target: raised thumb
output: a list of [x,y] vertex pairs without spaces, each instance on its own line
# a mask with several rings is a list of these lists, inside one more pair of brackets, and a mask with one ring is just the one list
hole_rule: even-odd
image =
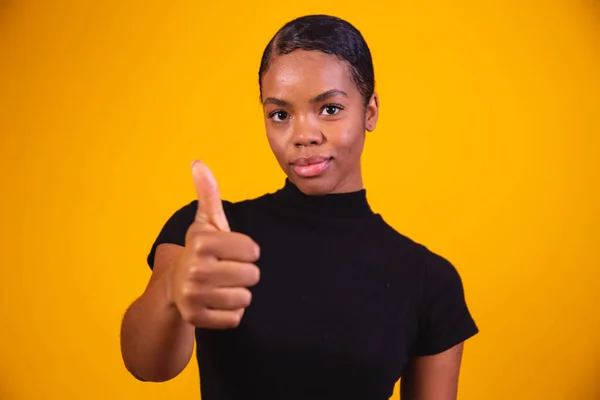
[[192,163],[192,172],[195,189],[197,194],[198,204],[195,221],[204,224],[211,225],[215,228],[221,231],[231,231],[223,207],[219,189],[214,175],[207,165],[197,160]]

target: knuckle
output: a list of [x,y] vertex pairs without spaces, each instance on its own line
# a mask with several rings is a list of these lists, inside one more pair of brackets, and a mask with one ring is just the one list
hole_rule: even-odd
[[208,232],[197,232],[192,235],[186,243],[186,247],[189,247],[194,253],[207,255],[212,253],[214,249],[215,245],[215,240],[218,240],[218,233]]
[[194,287],[190,284],[184,284],[181,288],[181,294],[182,298],[186,301],[188,301],[194,298],[196,294],[196,291]]
[[197,264],[194,264],[189,267],[189,277],[192,279],[205,282],[210,278],[211,274],[211,270],[206,263],[201,263]]
[[182,301],[186,308],[191,309],[195,309],[204,306],[205,304],[207,293],[207,288],[202,286],[197,285],[192,283],[188,283],[182,287],[180,292]]
[[208,239],[206,235],[197,235],[192,238],[190,247],[191,247],[194,252],[198,254],[202,254],[207,252],[209,246],[208,242],[207,238]]
[[185,309],[180,309],[180,314],[183,320],[188,323],[195,325],[199,322],[197,316],[188,308],[183,308]]
[[203,309],[200,309],[190,314],[190,319],[188,322],[197,327],[209,327],[210,322],[207,318],[207,316]]
[[190,303],[194,303],[197,299],[199,296],[198,290],[192,285],[188,284],[183,286],[181,289],[181,298],[187,309],[188,308],[189,308]]

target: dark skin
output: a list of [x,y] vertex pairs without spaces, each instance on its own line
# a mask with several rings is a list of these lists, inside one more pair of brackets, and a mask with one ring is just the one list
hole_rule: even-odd
[[[260,248],[250,237],[231,231],[223,209],[217,183],[209,168],[200,162],[195,162],[192,167],[194,184],[198,198],[198,210],[195,220],[187,231],[185,246],[162,244],[157,247],[152,275],[144,292],[128,309],[123,320],[121,332],[121,349],[124,363],[133,376],[145,381],[167,381],[178,375],[188,364],[194,350],[194,328],[229,329],[237,327],[252,299],[249,289],[260,281],[260,272],[255,263],[260,256]],[[262,80],[263,103],[268,141],[280,165],[289,178],[304,193],[312,195],[352,192],[363,188],[360,160],[365,140],[365,132],[375,130],[378,114],[378,97],[374,93],[366,103],[352,80],[348,64],[323,53],[297,50],[287,55],[275,58]],[[462,352],[462,343],[442,354],[413,359],[402,386],[403,400],[455,400]],[[324,158],[326,167],[310,177],[303,176],[292,166],[301,157],[315,157]]]
[[[279,164],[291,181],[307,194],[316,195],[357,191],[363,187],[360,161],[365,139],[365,131],[374,131],[378,116],[378,95],[373,93],[366,107],[363,97],[352,80],[348,64],[321,52],[297,50],[289,54],[273,59],[269,68],[262,78],[262,97],[268,142]],[[291,168],[290,163],[298,157],[316,155],[331,158],[327,171],[315,178],[302,178]]]

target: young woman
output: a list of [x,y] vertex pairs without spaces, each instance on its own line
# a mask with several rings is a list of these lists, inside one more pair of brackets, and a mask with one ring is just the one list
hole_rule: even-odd
[[213,176],[205,165],[196,161],[192,167],[198,199],[181,208],[167,221],[151,249],[147,262],[154,271],[145,292],[127,309],[122,328],[122,353],[126,367],[138,380],[165,381],[177,376],[188,364],[196,341],[203,400],[246,399],[356,399],[381,400],[390,398],[395,383],[402,376],[402,398],[420,400],[455,400],[463,342],[478,332],[464,299],[462,283],[457,271],[449,262],[394,230],[369,207],[361,176],[361,157],[366,131],[374,131],[378,117],[379,98],[374,91],[374,75],[371,54],[361,34],[348,22],[328,15],[304,16],[283,26],[265,48],[258,74],[269,145],[287,177],[283,188],[258,198],[234,203],[221,199]]

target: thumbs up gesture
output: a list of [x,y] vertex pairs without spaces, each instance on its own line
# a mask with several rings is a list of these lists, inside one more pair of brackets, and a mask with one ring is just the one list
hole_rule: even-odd
[[187,231],[184,250],[173,271],[169,286],[174,304],[185,321],[197,327],[212,329],[224,329],[238,327],[246,307],[251,303],[251,293],[248,288],[257,284],[259,280],[259,269],[254,263],[258,260],[260,250],[258,245],[248,236],[231,231],[223,208],[219,190],[215,179],[209,168],[201,162],[195,161],[192,165],[193,178],[198,199],[198,207],[195,219]]

